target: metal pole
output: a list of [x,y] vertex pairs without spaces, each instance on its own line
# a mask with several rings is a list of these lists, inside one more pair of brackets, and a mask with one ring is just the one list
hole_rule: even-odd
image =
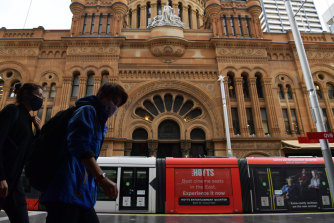
[[[325,128],[323,115],[318,100],[312,76],[307,57],[298,27],[296,22],[294,16],[290,0],[285,0],[285,4],[291,26],[292,31],[294,38],[297,51],[301,65],[302,70],[306,85],[309,96],[309,101],[312,115],[313,119],[316,124],[317,130],[319,132],[326,132],[326,128]],[[333,196],[334,193],[334,168],[331,151],[329,145],[328,140],[321,139],[320,142],[322,152],[325,163],[325,165],[329,182],[329,187]]]
[[228,157],[232,157],[233,156],[232,153],[231,142],[229,129],[228,116],[226,102],[226,98],[224,84],[224,77],[221,75],[220,74],[218,81],[220,81],[221,91],[223,107],[224,116],[225,126],[226,135],[227,147],[227,152]]

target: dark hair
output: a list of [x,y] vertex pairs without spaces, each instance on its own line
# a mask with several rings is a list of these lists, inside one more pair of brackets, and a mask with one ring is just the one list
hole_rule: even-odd
[[24,100],[24,95],[25,93],[29,96],[27,97],[32,97],[34,91],[42,88],[41,86],[33,83],[25,83],[22,87],[22,84],[20,83],[18,83],[14,85],[15,89],[14,92],[16,95],[16,102],[21,105]]
[[118,106],[119,107],[126,103],[126,102],[128,98],[128,94],[126,93],[124,88],[118,84],[106,83],[98,90],[97,96],[107,97],[111,97],[113,100],[117,100],[120,96],[121,100]]

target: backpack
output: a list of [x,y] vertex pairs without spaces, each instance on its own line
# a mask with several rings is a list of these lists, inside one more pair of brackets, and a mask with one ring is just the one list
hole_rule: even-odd
[[[41,130],[41,131],[33,144],[32,152],[30,154],[25,167],[25,174],[29,180],[31,185],[36,189],[42,192],[44,192],[61,166],[65,161],[69,159],[70,155],[66,145],[67,143],[67,133],[68,123],[77,109],[88,104],[84,104],[79,106],[71,107],[65,110],[59,112],[46,123],[44,125]],[[94,126],[94,132],[96,132],[98,121],[98,116],[96,119]]]

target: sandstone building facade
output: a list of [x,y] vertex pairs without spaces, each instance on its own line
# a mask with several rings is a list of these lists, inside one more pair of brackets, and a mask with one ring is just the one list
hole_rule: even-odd
[[[223,156],[227,154],[220,84],[217,80],[219,75],[226,76],[225,85],[233,154],[238,157],[255,156],[320,155],[320,149],[315,146],[304,147],[295,143],[296,136],[304,136],[306,132],[316,130],[309,107],[307,92],[291,32],[285,33],[262,33],[259,17],[262,11],[260,0],[231,1],[173,0],[168,3],[185,24],[184,28],[166,26],[147,29],[155,16],[160,14],[166,4],[166,0],[73,0],[70,7],[73,15],[71,30],[46,30],[42,27],[20,30],[0,29],[0,109],[10,103],[14,103],[15,95],[12,90],[17,82],[36,82],[43,86],[45,94],[43,108],[36,113],[44,123],[57,112],[73,104],[78,98],[95,93],[104,82],[120,83],[129,92],[129,100],[107,124],[109,128],[101,156],[115,156],[132,155],[166,157],[197,157],[204,154],[208,155]],[[328,131],[334,130],[334,35],[327,33],[302,33],[320,103],[323,110]]]

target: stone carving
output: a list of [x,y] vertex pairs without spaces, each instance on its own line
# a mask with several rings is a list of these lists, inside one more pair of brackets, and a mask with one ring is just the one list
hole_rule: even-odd
[[120,51],[121,50],[117,47],[104,47],[100,46],[102,47],[70,47],[68,48],[67,55],[94,55],[98,54],[107,55],[113,54],[111,55],[118,55]]
[[260,49],[242,48],[219,48],[221,49],[217,49],[217,52],[218,56],[226,56],[230,57],[233,56],[244,57],[242,56],[251,57],[267,57],[267,51],[264,49]]
[[38,56],[39,51],[37,50],[39,49],[25,48],[10,48],[0,47],[0,56]]
[[184,28],[185,25],[177,15],[175,15],[175,10],[171,7],[168,5],[168,1],[167,1],[162,13],[162,15],[160,14],[155,17],[150,25],[148,25],[148,28],[151,28],[163,26],[172,26]]

